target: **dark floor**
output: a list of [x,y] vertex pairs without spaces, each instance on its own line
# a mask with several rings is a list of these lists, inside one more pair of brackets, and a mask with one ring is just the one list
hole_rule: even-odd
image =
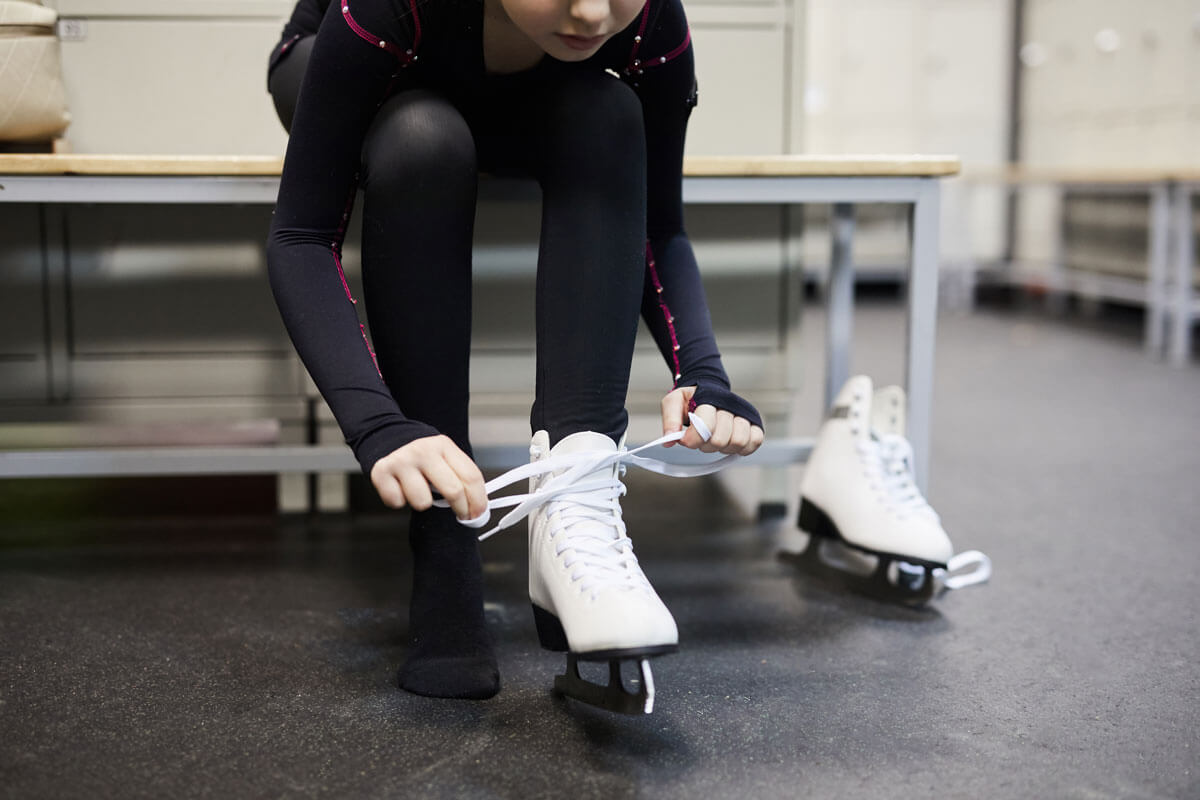
[[[889,607],[798,579],[774,557],[779,544],[796,538],[789,521],[759,525],[741,518],[712,482],[631,475],[626,515],[647,572],[679,621],[682,652],[656,661],[657,709],[648,718],[619,717],[551,697],[549,686],[562,658],[537,648],[525,593],[524,535],[513,531],[487,543],[489,614],[498,642],[504,691],[487,702],[428,700],[393,688],[405,641],[406,562],[399,521],[368,517],[280,523],[262,519],[4,521],[0,515],[0,795],[7,797],[261,796],[444,797],[1200,797],[1200,647],[1196,638],[1200,557],[1200,369],[1174,370],[1143,357],[1136,328],[1121,317],[1061,320],[1023,312],[989,310],[969,316],[944,315],[940,323],[931,498],[959,549],[982,548],[996,563],[992,583],[950,594],[927,613]],[[860,309],[857,368],[887,380],[901,377],[894,356],[901,316],[886,300]],[[819,364],[819,313],[812,314],[811,360]]]

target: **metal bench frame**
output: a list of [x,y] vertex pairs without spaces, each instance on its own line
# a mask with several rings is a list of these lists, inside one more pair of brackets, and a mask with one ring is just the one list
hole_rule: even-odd
[[[850,373],[854,295],[854,205],[860,202],[909,205],[911,242],[907,289],[906,385],[908,394],[908,435],[913,445],[918,481],[924,490],[928,485],[933,377],[938,285],[940,178],[958,172],[958,159],[939,157],[853,157],[823,158],[794,156],[733,159],[690,159],[684,171],[684,202],[690,204],[833,205],[831,266],[825,294],[827,305],[825,396],[827,406]],[[279,188],[278,159],[257,159],[249,169],[221,166],[221,159],[152,159],[94,157],[93,170],[87,157],[42,156],[35,162],[0,156],[0,203],[35,204],[44,207],[43,221],[61,204],[274,204]],[[0,451],[0,478],[188,474],[309,473],[358,470],[348,447],[315,445],[262,447],[184,447]],[[811,450],[812,438],[773,438],[744,464],[751,466],[773,466],[804,462]],[[482,468],[506,468],[526,460],[525,444],[484,446],[475,451]],[[46,261],[51,271],[63,267],[49,256]]]

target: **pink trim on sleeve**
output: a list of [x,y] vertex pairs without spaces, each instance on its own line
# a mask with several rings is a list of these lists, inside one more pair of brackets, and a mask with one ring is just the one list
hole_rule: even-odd
[[674,325],[674,318],[663,296],[664,289],[658,275],[653,251],[648,241],[646,247],[646,256],[647,268],[656,292],[659,306],[666,322],[672,345],[672,357],[674,366],[673,389],[681,377],[681,368],[678,353],[680,349]]
[[654,58],[642,60],[639,56],[640,48],[648,23],[650,8],[651,3],[647,2],[643,9],[642,15],[638,31],[634,38],[634,46],[630,54],[629,61],[625,70],[625,75],[642,75],[646,69],[665,64],[683,54],[691,44],[691,32],[689,27],[681,44],[677,46],[664,55]]
[[648,66],[660,65],[674,59],[686,51],[691,42],[690,25],[682,43],[672,50],[668,52],[665,56],[661,56],[657,61],[651,61]]
[[[335,242],[331,248],[337,268],[338,274],[347,298],[352,305],[356,306],[357,302],[352,293],[345,276],[340,256],[340,246]],[[364,325],[360,323],[360,332],[365,346],[375,366],[377,373],[382,377],[379,367],[376,355],[371,345]]]
[[[337,232],[337,241],[332,243],[330,248],[333,255],[339,278],[342,284],[346,297],[352,306],[356,306],[357,302],[348,284],[341,261],[341,245],[344,238],[355,194],[353,191],[343,213],[341,223]],[[364,325],[360,322],[360,331],[364,344],[381,379],[382,376],[376,355],[372,347]]]
[[350,0],[340,0],[343,18],[351,29],[361,38],[373,45],[383,49],[401,61],[402,66],[406,66],[418,60],[416,52],[419,47],[422,33],[416,0],[409,0],[414,24],[414,39],[410,47],[402,48],[393,42],[389,42],[363,28],[353,17],[350,11]]
[[279,55],[281,56],[287,53],[303,36],[300,34],[295,34],[282,44],[279,51]]
[[650,2],[648,0],[643,8],[638,31],[634,38],[634,45],[630,54],[629,63],[626,70],[627,73],[631,72],[641,62],[637,59],[643,37],[648,24],[650,8]]

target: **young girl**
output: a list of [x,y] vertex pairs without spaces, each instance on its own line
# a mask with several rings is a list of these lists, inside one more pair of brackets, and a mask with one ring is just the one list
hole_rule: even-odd
[[[609,460],[560,501],[531,517],[530,587],[543,644],[595,657],[657,654],[676,648],[675,624],[637,565],[619,516],[616,457],[627,423],[625,400],[639,312],[648,324],[672,374],[673,388],[662,401],[664,433],[681,432],[690,411],[703,422],[683,432],[680,444],[708,452],[750,454],[763,442],[762,422],[754,407],[732,392],[715,343],[695,258],[683,227],[681,180],[685,128],[696,94],[689,29],[678,0],[487,0],[301,0],[270,61],[269,86],[290,137],[268,248],[270,282],[291,339],[379,495],[390,507],[410,506],[414,580],[409,626],[414,644],[399,676],[402,688],[430,696],[484,698],[496,694],[500,679],[483,620],[479,558],[474,534],[454,521],[481,516],[487,504],[483,478],[470,456],[467,413],[471,306],[471,249],[478,172],[532,176],[542,186],[543,206],[536,292],[536,383],[531,418],[535,459],[601,456]],[[362,270],[370,343],[340,265],[340,249],[357,188],[363,190]],[[436,491],[451,508],[431,507]]]

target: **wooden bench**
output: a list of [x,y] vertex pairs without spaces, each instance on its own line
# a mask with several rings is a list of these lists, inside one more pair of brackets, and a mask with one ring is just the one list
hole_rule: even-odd
[[[968,187],[1001,186],[1009,193],[1032,187],[1046,187],[1057,193],[1058,219],[1054,227],[1049,270],[1031,271],[1014,262],[1002,264],[997,278],[1012,285],[1034,284],[1056,291],[1135,303],[1146,308],[1144,341],[1147,352],[1156,357],[1165,357],[1174,366],[1183,366],[1190,360],[1191,328],[1200,317],[1200,302],[1194,290],[1192,271],[1195,263],[1194,240],[1193,199],[1200,186],[1200,168],[1173,168],[1069,167],[1057,168],[1017,165],[994,170],[973,170],[964,176]],[[1147,271],[1145,279],[1084,274],[1069,271],[1065,263],[1063,197],[1072,191],[1144,196],[1149,197]]]
[[[826,289],[827,315],[825,396],[828,402],[849,375],[854,278],[853,265],[854,203],[895,203],[910,206],[911,260],[907,283],[908,330],[905,351],[909,436],[914,448],[919,481],[926,487],[929,467],[930,418],[937,298],[940,179],[958,173],[958,159],[940,156],[777,156],[769,157],[692,157],[685,164],[684,199],[687,204],[832,204],[833,214],[831,268]],[[274,204],[282,160],[272,156],[0,155],[0,203],[35,204],[48,210],[63,204]],[[0,478],[68,476],[200,474],[308,473],[358,470],[348,448],[341,446],[261,446],[0,450]],[[811,450],[812,438],[775,437],[745,464],[765,466],[802,462]],[[481,466],[504,469],[526,460],[526,444],[486,446],[476,450]],[[505,193],[512,188],[499,181],[487,191]],[[674,451],[682,461],[694,456],[677,447]],[[47,270],[62,269],[47,256]]]

